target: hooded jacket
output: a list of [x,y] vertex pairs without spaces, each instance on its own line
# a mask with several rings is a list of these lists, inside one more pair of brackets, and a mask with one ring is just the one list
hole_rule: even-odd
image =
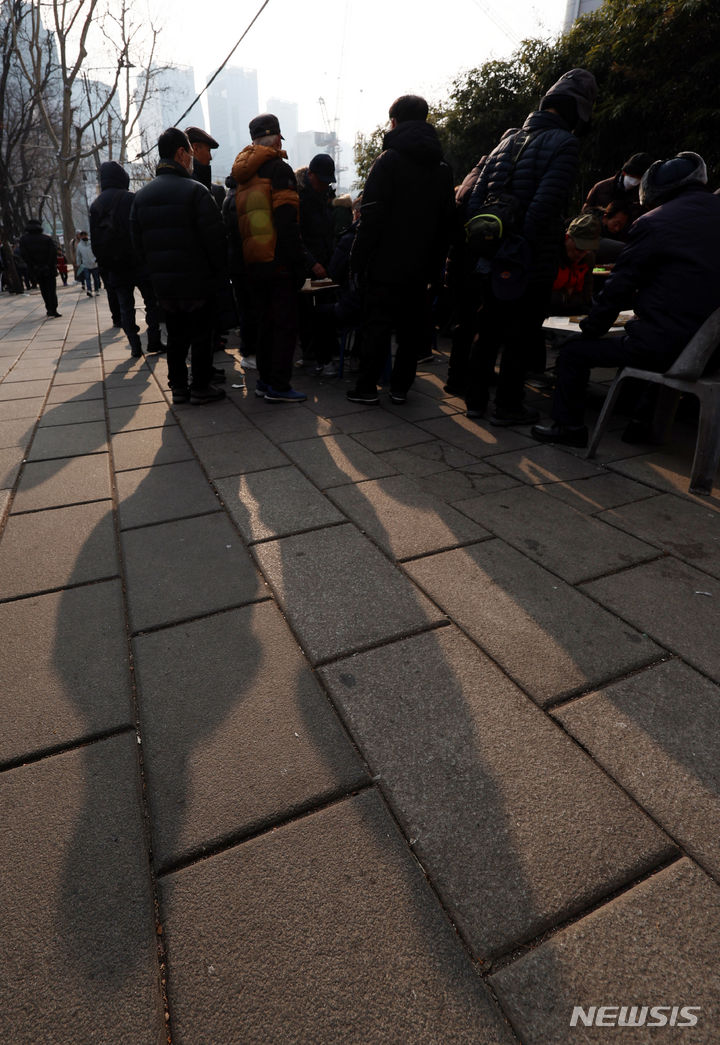
[[233,165],[232,176],[237,183],[236,206],[239,228],[243,246],[243,256],[248,274],[263,278],[282,276],[304,281],[305,263],[299,231],[299,201],[295,175],[291,167],[284,161],[287,155],[283,150],[270,146],[252,144],[240,152]]
[[599,337],[606,333],[621,310],[633,309],[636,317],[625,325],[625,334],[631,343],[645,353],[650,353],[669,366],[708,316],[720,306],[720,284],[717,267],[717,245],[720,240],[720,197],[713,195],[705,186],[696,184],[682,187],[675,197],[638,218],[609,278],[594,301],[592,311],[580,325],[586,337]]
[[299,191],[299,214],[300,232],[306,259],[306,268],[309,275],[315,263],[320,263],[327,269],[333,252],[335,240],[335,230],[332,204],[333,196],[329,187],[323,192],[316,191],[306,179]]
[[[508,131],[495,149],[490,153],[476,182],[468,204],[467,218],[479,213],[489,194],[510,193],[520,201],[524,217],[520,232],[529,245],[531,254],[530,280],[552,283],[557,271],[560,247],[563,241],[564,215],[570,191],[578,172],[579,143],[562,117],[556,113],[545,110],[530,113],[521,128]],[[512,168],[512,160],[521,142],[529,134],[529,139]]]
[[57,248],[51,238],[42,232],[42,223],[36,219],[30,219],[19,241],[19,251],[22,258],[26,263],[33,278],[39,279],[55,275],[57,263]]
[[384,150],[371,167],[363,193],[360,221],[351,256],[351,269],[356,275],[373,282],[403,284],[435,281],[441,277],[451,233],[454,209],[454,189],[452,171],[443,158],[441,145],[434,127],[422,120],[409,120],[400,123],[384,136]]
[[121,165],[113,160],[101,163],[100,172],[101,192],[90,206],[90,242],[99,266],[108,273],[110,285],[135,284],[139,275],[139,263],[132,245],[130,230],[130,213],[134,196],[129,190],[129,176]]
[[158,165],[155,179],[135,194],[130,219],[133,244],[149,275],[158,299],[188,303],[205,301],[215,297],[219,286],[227,281],[226,239],[220,212],[206,188],[194,180],[182,166],[170,159],[162,159]]

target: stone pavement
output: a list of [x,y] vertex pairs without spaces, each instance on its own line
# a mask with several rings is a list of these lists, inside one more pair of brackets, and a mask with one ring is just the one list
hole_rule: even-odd
[[[269,406],[244,387],[236,349],[226,353],[229,401],[200,408],[168,405],[164,358],[131,359],[122,333],[111,328],[106,303],[70,287],[60,291],[61,320],[46,321],[39,294],[0,298],[0,667],[3,709],[1,765],[0,1042],[227,1045],[231,1043],[414,1043],[717,1042],[720,1013],[720,644],[720,490],[707,500],[686,495],[694,429],[678,427],[672,449],[623,445],[620,418],[592,463],[577,452],[534,444],[525,429],[498,429],[464,418],[462,403],[443,394],[443,365],[425,367],[405,407],[361,407],[345,401],[346,382],[297,377],[310,398],[303,406]],[[617,1019],[646,1025],[617,1030]]]

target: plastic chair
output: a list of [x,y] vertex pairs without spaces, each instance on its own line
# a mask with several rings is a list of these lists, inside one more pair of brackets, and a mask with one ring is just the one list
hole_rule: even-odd
[[711,493],[713,483],[720,461],[720,369],[709,375],[702,376],[714,352],[720,345],[720,309],[716,309],[702,325],[669,369],[663,374],[627,366],[618,374],[609,390],[588,446],[585,458],[593,458],[606,427],[623,381],[634,378],[660,385],[660,390],[653,423],[653,432],[662,442],[668,434],[681,394],[690,393],[698,397],[700,409],[696,444],[689,489],[691,493],[707,495]]

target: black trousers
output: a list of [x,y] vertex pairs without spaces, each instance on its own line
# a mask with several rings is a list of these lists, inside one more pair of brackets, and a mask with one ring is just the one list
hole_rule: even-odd
[[58,304],[56,282],[56,274],[46,275],[38,276],[38,284],[46,309],[47,315],[52,315],[57,312]]
[[258,337],[256,352],[257,369],[261,380],[277,391],[287,391],[291,386],[292,364],[296,346],[298,321],[297,316],[297,291],[291,278],[275,277],[266,279],[254,279],[251,284],[256,303],[258,322]]
[[432,321],[429,292],[425,281],[411,284],[370,283],[365,289],[362,306],[360,365],[357,382],[357,391],[375,393],[390,352],[392,333],[395,332],[397,349],[391,377],[391,389],[398,394],[405,394],[415,380],[417,359],[427,353],[432,334]]
[[143,280],[135,284],[121,284],[114,281],[113,288],[116,295],[120,314],[120,319],[123,330],[131,344],[136,343],[138,331],[136,320],[134,291],[136,286],[143,298],[148,335],[148,345],[150,349],[159,346],[161,339],[159,324],[160,311],[153,287],[149,280]]
[[486,408],[499,348],[503,348],[495,399],[497,405],[506,409],[516,409],[522,405],[524,398],[524,385],[531,350],[535,346],[546,315],[551,289],[551,282],[531,283],[520,298],[510,301],[496,299],[487,287],[484,291],[481,307],[477,313],[475,335],[469,354],[467,373],[466,400],[468,407],[481,410]]
[[557,362],[557,378],[551,413],[554,420],[563,425],[578,426],[583,423],[586,391],[591,369],[597,367],[631,366],[662,373],[673,363],[677,353],[662,354],[645,349],[627,336],[594,339],[576,338],[565,343],[560,352]]
[[205,302],[202,306],[192,311],[180,311],[166,306],[165,318],[168,335],[167,354],[169,384],[171,389],[181,390],[188,386],[188,377],[186,358],[190,350],[192,373],[192,386],[196,389],[204,388],[211,383],[212,371],[212,345],[211,338],[213,315],[213,308],[211,302]]

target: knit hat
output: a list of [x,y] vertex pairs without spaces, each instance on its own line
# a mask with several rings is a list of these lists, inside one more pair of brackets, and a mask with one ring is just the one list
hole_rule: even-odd
[[571,97],[575,101],[578,118],[586,123],[590,121],[593,107],[598,91],[597,83],[593,74],[586,69],[576,68],[565,73],[545,94],[541,103],[541,108],[552,107],[552,100],[553,96]]
[[707,185],[707,169],[704,160],[696,152],[680,152],[676,157],[664,161],[658,160],[649,167],[642,178],[639,195],[641,203],[652,208],[669,199],[687,185],[698,184]]
[[652,157],[649,153],[641,152],[632,155],[623,166],[622,169],[626,174],[632,177],[641,178],[653,161]]
[[592,251],[597,249],[601,235],[601,223],[595,215],[590,213],[584,213],[575,218],[568,226],[567,234],[573,241],[579,250]]

